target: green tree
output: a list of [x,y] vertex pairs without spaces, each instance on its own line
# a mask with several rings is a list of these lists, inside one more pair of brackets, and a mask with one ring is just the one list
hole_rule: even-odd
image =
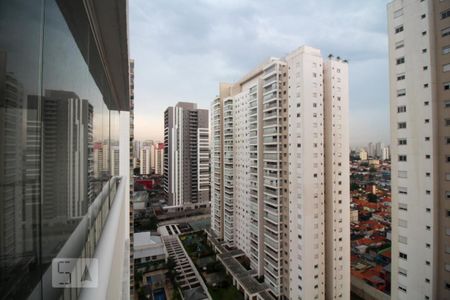
[[352,184],[351,182],[350,189],[352,191],[354,191],[359,189],[360,187],[359,185],[353,182]]
[[378,198],[375,194],[371,193],[370,192],[367,196],[368,201],[374,203],[376,203],[378,199]]

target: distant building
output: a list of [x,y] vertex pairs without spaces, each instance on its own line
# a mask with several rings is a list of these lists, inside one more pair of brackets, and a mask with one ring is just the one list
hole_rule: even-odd
[[384,160],[390,160],[390,150],[389,146],[385,146],[382,150],[382,154],[381,159]]
[[168,204],[174,208],[195,207],[209,205],[210,197],[209,147],[209,122],[207,109],[198,109],[196,103],[180,102],[174,107],[168,107],[164,114],[164,188]]
[[140,162],[139,158],[135,157],[134,156],[132,163],[132,165],[133,169],[140,168]]
[[366,192],[374,194],[378,193],[377,192],[377,186],[374,184],[368,184],[366,187]]
[[144,232],[134,233],[134,263],[136,270],[143,266],[147,263],[152,263],[160,261],[162,262],[166,260],[166,253],[165,246],[162,240],[161,236],[153,235],[149,232]]
[[319,49],[303,46],[290,53],[284,58],[271,58],[252,70],[239,81],[231,84],[223,83],[219,85],[219,96],[212,102],[211,115],[212,136],[211,155],[211,229],[218,238],[228,245],[242,250],[249,259],[251,266],[270,288],[270,292],[277,299],[350,299],[350,222],[348,112],[348,63],[337,57],[323,58]]
[[119,176],[119,146],[111,146],[111,168],[112,176]]
[[134,140],[133,143],[133,158],[139,158],[140,156],[141,142],[137,140]]
[[367,160],[368,158],[368,154],[366,150],[362,149],[360,149],[359,154],[360,161],[361,160]]
[[377,158],[381,158],[383,153],[384,145],[383,143],[379,142],[377,144],[376,142],[375,151],[375,157]]
[[157,143],[154,147],[153,155],[153,159],[155,168],[154,169],[155,174],[159,175],[163,175],[164,169],[163,167],[164,163],[164,143]]
[[140,150],[140,161],[139,159],[140,165],[140,174],[143,175],[147,175],[151,174],[153,169],[152,164],[153,142],[147,141],[142,144],[142,146]]
[[368,157],[373,157],[371,158],[375,157],[376,149],[375,145],[374,144],[370,142],[368,145],[367,150]]
[[351,209],[350,214],[350,222],[353,223],[358,223],[358,210],[356,209]]

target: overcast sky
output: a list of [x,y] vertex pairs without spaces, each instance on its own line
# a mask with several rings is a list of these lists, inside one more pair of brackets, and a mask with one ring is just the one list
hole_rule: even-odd
[[135,59],[135,137],[139,140],[149,139],[163,140],[163,113],[166,107],[175,105],[179,101],[197,102],[200,108],[210,108],[210,104],[218,92],[219,82],[234,82],[270,56],[281,57],[302,45],[309,45],[321,49],[324,57],[331,53],[349,60],[350,74],[350,137],[352,146],[364,145],[370,141],[389,142],[388,64],[387,59],[386,6],[387,0],[257,0],[253,1],[235,0],[129,0],[130,56]]

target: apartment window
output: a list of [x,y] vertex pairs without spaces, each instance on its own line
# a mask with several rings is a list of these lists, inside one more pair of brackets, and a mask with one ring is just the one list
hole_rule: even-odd
[[447,210],[446,213],[447,217],[450,217],[450,210]]
[[450,119],[445,119],[445,124],[446,126],[450,126]]
[[448,155],[447,154],[446,159],[447,163],[450,163],[450,156]]
[[407,260],[407,254],[402,252],[399,252],[399,257],[402,259]]
[[446,36],[450,35],[450,27],[447,27],[441,30],[441,35],[442,37],[446,37]]
[[450,10],[446,10],[440,13],[441,15],[441,19],[445,19],[449,17],[450,15]]
[[450,199],[450,191],[446,191],[446,198],[449,199]]
[[450,71],[450,63],[448,64],[443,65],[443,72],[447,72]]
[[399,106],[398,109],[398,113],[402,113],[406,112],[406,106]]
[[401,267],[398,268],[398,273],[403,276],[407,277],[407,270]]
[[450,82],[445,82],[443,85],[444,90],[449,90],[450,88]]
[[423,31],[422,34],[424,37],[427,33],[427,31]]
[[450,53],[450,45],[445,45],[447,46],[442,47],[442,54],[444,55]]
[[403,203],[399,203],[399,210],[407,211],[407,204]]
[[406,122],[399,122],[398,125],[398,129],[405,129],[406,127]]
[[395,32],[396,34],[404,31],[404,27],[405,26],[401,25],[395,28]]
[[423,70],[428,70],[428,66],[423,66]]
[[444,174],[446,175],[446,181],[450,181],[450,173],[449,173]]
[[429,105],[429,101],[425,101],[424,104],[426,106],[428,106]]
[[398,97],[405,96],[406,94],[406,89],[400,89],[398,90],[397,91],[397,95]]
[[401,194],[407,194],[407,187],[398,187],[398,192]]
[[395,48],[398,49],[403,48],[404,46],[404,41],[402,40],[403,41],[399,41],[395,43]]
[[406,286],[403,285],[399,283],[399,287],[398,285],[399,290],[400,290],[406,293],[407,291]]
[[398,74],[397,77],[397,81],[405,80],[405,75],[403,72],[402,74]]
[[407,139],[405,138],[402,138],[398,139],[398,145],[407,145]]
[[403,228],[407,228],[407,221],[402,219],[398,219],[398,226]]
[[405,58],[403,57],[398,58],[396,60],[396,64],[399,65],[405,63]]
[[399,9],[395,11],[394,12],[393,14],[394,18],[397,18],[403,15],[403,9],[401,9],[403,8]]
[[405,244],[406,246],[407,242],[407,237],[400,235],[398,237],[398,242],[402,244]]
[[427,49],[425,47],[423,50],[422,48],[422,53],[427,53]]

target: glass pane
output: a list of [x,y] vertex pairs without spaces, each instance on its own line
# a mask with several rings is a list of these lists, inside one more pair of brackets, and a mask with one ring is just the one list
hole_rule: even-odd
[[41,195],[40,186],[40,167],[39,163],[40,145],[38,104],[37,100],[40,95],[40,73],[42,25],[42,11],[43,1],[34,1],[20,0],[14,1],[0,0],[0,294],[2,299],[21,299],[29,295],[40,279],[41,270],[39,266],[40,258],[39,219],[40,199]]

